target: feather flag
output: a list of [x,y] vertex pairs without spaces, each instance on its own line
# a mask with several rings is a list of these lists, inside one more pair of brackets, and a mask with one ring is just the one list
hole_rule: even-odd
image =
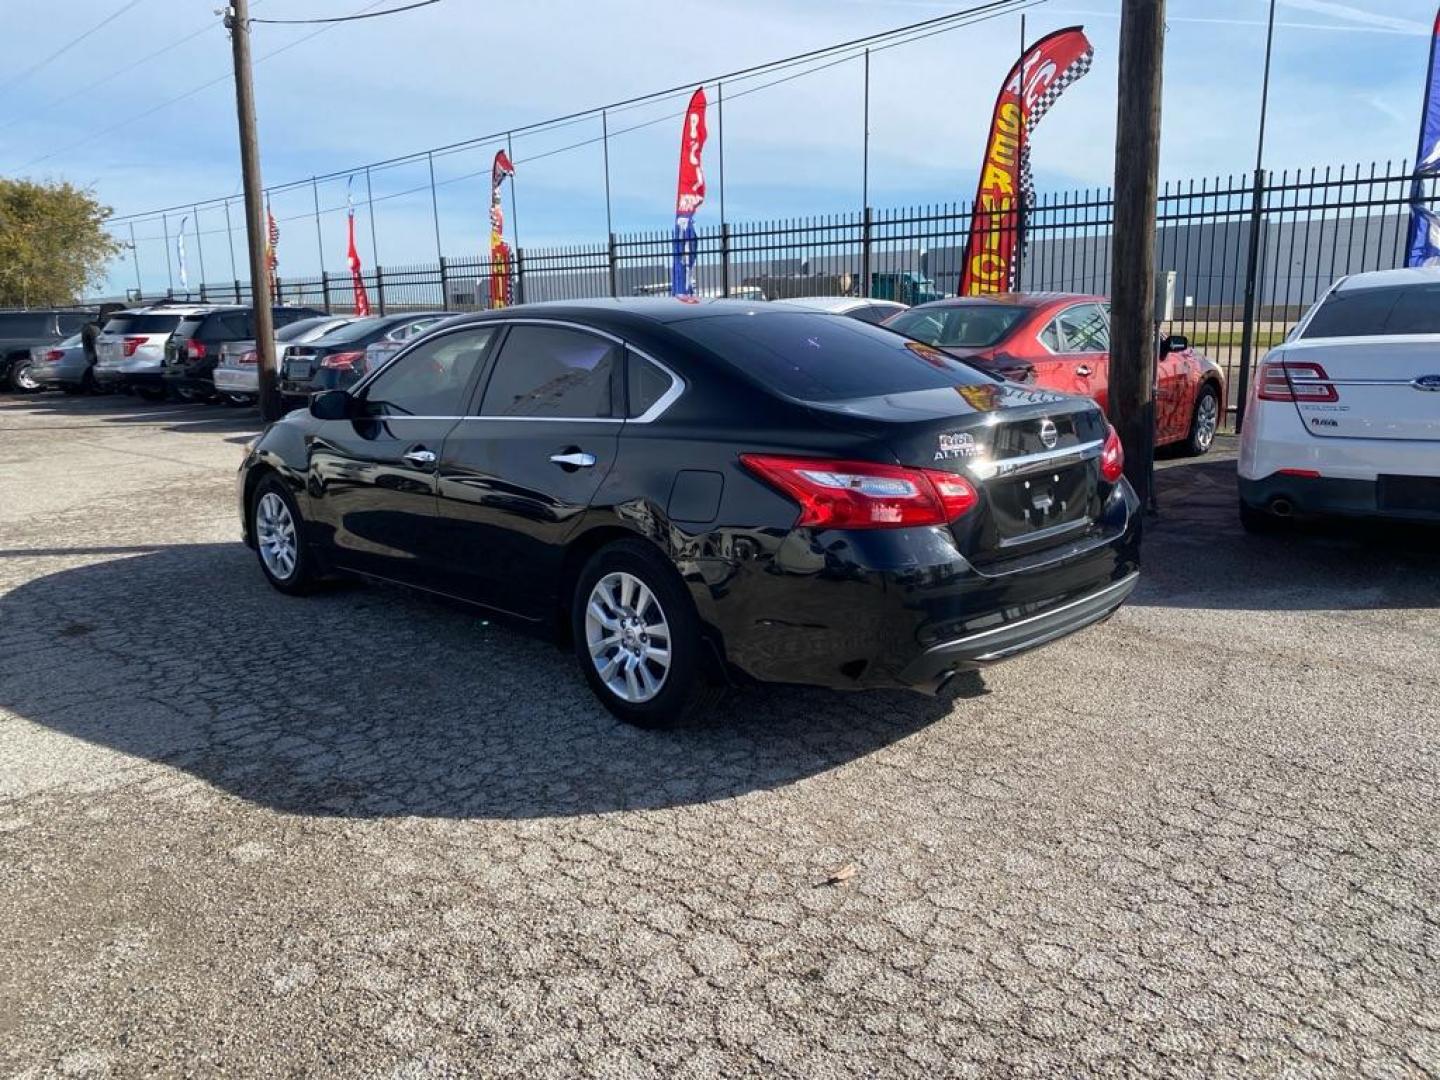
[[1440,14],[1437,14],[1431,45],[1430,60],[1423,111],[1416,170],[1412,183],[1411,202],[1411,217],[1406,266],[1414,267],[1440,265],[1440,215],[1427,207],[1426,181],[1440,175]]
[[268,282],[268,286],[272,299],[278,301],[278,255],[277,251],[280,232],[267,200],[266,206],[267,228],[265,248],[265,260]]
[[188,292],[188,273],[186,260],[185,237],[185,229],[188,219],[188,215],[182,218],[176,240],[179,279],[182,289]]
[[360,259],[355,242],[355,215],[353,199],[350,190],[351,178],[347,182],[347,228],[348,236],[347,261],[352,277],[355,312],[357,316],[364,317],[370,314],[368,295],[364,282]]
[[504,149],[497,151],[492,166],[492,177],[490,216],[490,246],[491,256],[490,307],[498,309],[509,306],[512,301],[511,260],[511,249],[504,239],[504,217],[501,192],[504,178],[514,175],[514,168]]
[[1021,208],[1033,202],[1029,143],[1032,132],[1063,92],[1090,70],[1094,51],[1080,26],[1059,30],[1037,41],[1012,67],[997,98],[975,201],[959,291],[962,296],[1006,292],[1014,287],[1021,250],[1023,224]]
[[697,254],[697,239],[694,227],[694,217],[705,197],[705,181],[701,159],[707,135],[706,122],[706,98],[702,87],[696,89],[690,100],[683,120],[675,212],[672,261],[672,295],[679,297],[693,296],[695,291],[695,269]]

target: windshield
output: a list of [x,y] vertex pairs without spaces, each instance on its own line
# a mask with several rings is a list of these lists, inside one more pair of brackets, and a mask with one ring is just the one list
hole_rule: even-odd
[[885,329],[844,317],[819,313],[767,311],[763,313],[714,316],[690,319],[673,324],[675,330],[713,353],[759,383],[786,396],[803,401],[833,401],[991,382],[989,376],[919,342],[909,341]]
[[1343,289],[1331,293],[1322,303],[1302,333],[1304,339],[1412,334],[1440,334],[1440,283],[1371,288]]
[[107,334],[137,334],[172,333],[180,322],[179,314],[142,314],[116,315],[106,323],[103,332]]
[[1010,306],[987,303],[976,303],[912,309],[898,314],[885,322],[888,328],[935,346],[945,348],[984,348],[998,344],[1024,319],[1030,309],[1022,306]]

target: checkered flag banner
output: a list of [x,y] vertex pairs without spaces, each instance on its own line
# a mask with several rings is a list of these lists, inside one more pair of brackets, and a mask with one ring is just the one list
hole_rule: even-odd
[[1037,126],[1069,87],[1089,72],[1093,62],[1093,48],[1079,25],[1049,34],[1032,45],[1012,67],[997,98],[975,200],[960,285],[960,295],[996,294],[1016,288],[1023,244],[1023,208],[1035,201],[1029,148]]

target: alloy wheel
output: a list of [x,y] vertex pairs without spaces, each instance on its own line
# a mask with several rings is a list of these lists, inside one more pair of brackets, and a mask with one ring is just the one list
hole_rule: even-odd
[[298,561],[298,544],[295,523],[288,506],[278,493],[271,491],[262,496],[256,508],[256,529],[260,555],[268,571],[277,579],[285,581],[294,575]]
[[1219,407],[1218,400],[1212,392],[1203,395],[1197,409],[1196,422],[1196,446],[1202,451],[1208,450],[1212,444],[1218,428]]
[[23,361],[14,371],[14,380],[18,389],[25,391],[34,391],[40,389],[40,383],[32,374],[32,363]]
[[654,593],[637,576],[618,570],[603,576],[592,589],[585,612],[585,627],[588,650],[601,680],[612,693],[625,702],[635,704],[651,700],[662,690],[671,667],[671,633],[665,613]]

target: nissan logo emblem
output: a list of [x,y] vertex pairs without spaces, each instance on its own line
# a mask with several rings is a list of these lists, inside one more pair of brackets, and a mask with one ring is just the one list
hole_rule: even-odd
[[1054,422],[1047,418],[1040,423],[1039,434],[1042,445],[1047,449],[1052,449],[1058,444],[1058,430]]

